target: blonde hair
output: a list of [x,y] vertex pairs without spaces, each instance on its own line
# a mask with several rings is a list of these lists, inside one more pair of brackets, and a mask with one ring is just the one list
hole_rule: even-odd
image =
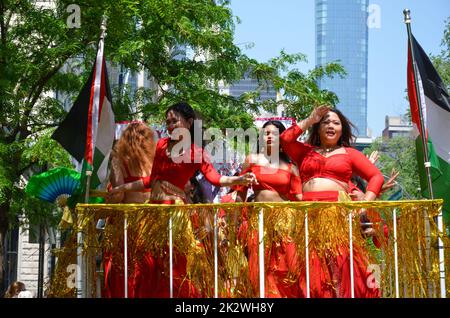
[[19,281],[14,281],[9,287],[5,294],[4,298],[12,298],[17,297],[20,292],[26,290],[25,285],[25,284]]
[[155,153],[155,147],[154,134],[153,130],[148,127],[148,125],[142,122],[132,122],[124,131],[121,137],[114,146],[114,155],[133,172],[141,174],[144,172],[150,173],[152,166]]

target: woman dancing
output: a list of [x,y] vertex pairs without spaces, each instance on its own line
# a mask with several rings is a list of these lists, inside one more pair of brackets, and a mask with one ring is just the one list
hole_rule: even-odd
[[[166,112],[166,126],[170,137],[160,139],[157,144],[154,162],[150,178],[142,179],[116,187],[111,190],[112,194],[125,191],[140,191],[146,188],[152,188],[150,203],[167,204],[183,204],[187,202],[184,188],[189,179],[199,170],[211,184],[221,187],[226,186],[255,184],[256,178],[251,172],[241,176],[221,176],[212,165],[208,155],[201,146],[194,143],[194,121],[196,117],[195,113],[191,106],[183,101],[169,107]],[[145,256],[138,279],[139,280],[137,293],[138,297],[156,297],[160,298],[169,297],[169,273],[165,265],[168,261],[166,251],[162,257],[148,253]],[[175,251],[173,271],[175,297],[197,297],[201,294],[186,277],[186,267],[187,263],[186,256]]]
[[[286,130],[285,126],[279,121],[273,120],[263,124],[263,146],[257,154],[248,155],[243,166],[243,173],[251,172],[255,174],[258,184],[252,186],[255,195],[254,202],[269,202],[300,201],[302,197],[302,186],[297,167],[280,147],[279,140],[280,134]],[[299,289],[295,277],[298,277],[298,259],[295,245],[291,238],[285,234],[277,233],[277,238],[266,255],[269,259],[266,275],[266,297],[275,298],[294,298],[300,296]],[[256,231],[252,231],[244,243],[247,245],[250,277],[254,290],[258,289],[258,239]],[[240,233],[245,233],[248,229],[248,223],[245,213]],[[247,196],[247,187],[243,187],[238,193],[243,202]],[[295,217],[285,209],[283,217],[291,218]],[[276,162],[271,162],[269,158],[277,158]],[[273,156],[276,151],[278,156]]]
[[[349,120],[338,110],[324,105],[315,109],[309,117],[286,130],[280,137],[283,149],[299,166],[301,179],[303,183],[303,201],[336,201],[349,199],[349,183],[353,174],[358,175],[369,182],[362,199],[368,201],[376,199],[382,187],[384,180],[383,176],[376,166],[369,161],[362,153],[350,146],[353,137]],[[351,297],[350,264],[348,242],[345,233],[345,218],[342,214],[334,220],[326,210],[310,216],[310,220],[322,231],[316,241],[309,242],[311,255],[310,262],[311,283],[311,297]],[[371,288],[367,282],[371,273],[366,272],[368,264],[368,256],[363,246],[354,243],[354,281],[356,297],[380,297],[379,288]],[[297,141],[300,135],[311,126],[311,130],[307,143]],[[304,281],[301,288],[305,288]]]

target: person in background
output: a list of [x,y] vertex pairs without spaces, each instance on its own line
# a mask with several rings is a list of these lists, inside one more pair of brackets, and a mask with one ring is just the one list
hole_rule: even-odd
[[34,298],[34,296],[32,292],[28,290],[23,290],[25,291],[21,291],[18,295],[17,298]]
[[18,296],[22,291],[26,291],[26,288],[24,283],[19,281],[15,281],[9,286],[5,294],[4,293],[4,298],[18,298]]

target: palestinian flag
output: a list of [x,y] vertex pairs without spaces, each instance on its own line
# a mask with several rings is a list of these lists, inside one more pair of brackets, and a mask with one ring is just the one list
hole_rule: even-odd
[[104,42],[103,37],[100,40],[95,64],[89,78],[66,117],[52,135],[52,138],[56,140],[79,162],[83,161],[83,168],[80,182],[82,187],[85,187],[85,170],[93,171],[90,188],[94,189],[106,180],[107,176],[107,171],[109,158],[113,143],[115,134],[115,123],[111,100],[112,101],[104,55]]
[[[424,162],[423,148],[421,140],[421,134],[425,134],[428,148],[429,160],[431,164],[431,169],[432,183],[434,198],[440,198],[444,199],[444,205],[443,212],[445,223],[449,226],[450,216],[450,99],[445,85],[425,52],[412,35],[412,44],[413,48],[409,47],[408,58],[408,91],[414,132],[416,137],[416,146],[421,188],[424,197],[430,198]],[[422,106],[423,122],[425,131],[421,131],[419,112],[419,106],[416,91],[416,87],[418,89]],[[416,73],[417,78],[415,78],[414,73],[412,54],[414,54]]]

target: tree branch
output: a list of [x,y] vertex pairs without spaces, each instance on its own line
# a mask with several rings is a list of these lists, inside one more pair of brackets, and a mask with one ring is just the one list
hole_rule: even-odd
[[[55,67],[50,70],[42,77],[40,79],[36,84],[32,90],[28,97],[28,102],[27,102],[21,119],[18,126],[13,130],[12,136],[16,136],[20,131],[21,135],[20,138],[22,139],[26,137],[29,133],[27,131],[27,126],[29,117],[37,101],[40,97],[44,88],[47,83],[59,70],[62,66],[63,62],[59,62]],[[61,60],[66,61],[68,57]]]

